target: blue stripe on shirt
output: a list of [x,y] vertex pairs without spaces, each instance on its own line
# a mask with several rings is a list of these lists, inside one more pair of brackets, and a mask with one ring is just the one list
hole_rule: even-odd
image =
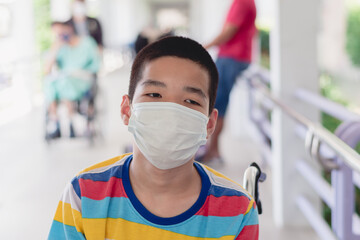
[[245,196],[249,198],[248,195],[247,195],[244,193],[236,190],[223,187],[214,185],[213,184],[210,188],[209,193],[210,194],[216,197],[229,196]]
[[[83,217],[92,219],[101,218],[111,218],[115,219],[120,218],[128,221],[146,225],[149,225],[181,234],[185,234],[190,236],[208,238],[221,237],[224,232],[232,233],[235,236],[238,232],[243,221],[244,215],[242,214],[232,217],[207,216],[195,215],[184,222],[170,226],[153,224],[142,217],[133,207],[129,199],[122,197],[118,198],[116,197],[112,198],[108,197],[102,200],[94,200],[84,197],[82,198]],[[252,225],[257,223],[257,218],[251,220]],[[186,222],[191,222],[191,224],[183,224]]]
[[79,233],[74,226],[70,226],[54,220],[48,237],[48,240],[65,240],[69,239],[74,240],[85,240],[85,238],[82,233]]
[[121,166],[114,166],[104,172],[96,173],[87,172],[79,175],[78,178],[87,179],[89,179],[95,181],[102,181],[107,182],[112,177],[122,178],[122,171],[123,165],[119,165]]

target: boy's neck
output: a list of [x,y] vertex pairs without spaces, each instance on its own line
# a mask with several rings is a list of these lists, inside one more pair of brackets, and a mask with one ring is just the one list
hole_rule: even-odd
[[182,191],[183,188],[188,188],[188,184],[193,183],[194,179],[201,179],[196,169],[193,165],[193,161],[191,160],[185,164],[181,166],[172,169],[166,170],[162,170],[157,168],[150,163],[142,154],[138,154],[134,153],[133,160],[130,165],[130,171],[129,173],[131,182],[133,185],[133,182],[139,187],[146,189],[151,189],[153,193],[155,191],[160,193],[163,192],[169,192],[169,190],[176,192],[177,191]]
[[[192,206],[196,201],[199,196],[201,189],[201,178],[193,164],[192,160],[179,167],[168,170],[161,170],[152,165],[140,152],[134,151],[133,159],[130,165],[129,174],[132,187],[135,194],[140,201],[148,210],[156,215],[164,217],[171,217],[182,213]],[[182,201],[183,208],[168,210],[174,205]],[[162,206],[165,209],[161,210]]]

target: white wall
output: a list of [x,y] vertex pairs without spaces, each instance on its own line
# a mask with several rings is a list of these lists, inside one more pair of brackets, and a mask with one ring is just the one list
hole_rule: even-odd
[[71,10],[70,12],[71,4],[71,0],[51,0],[50,3],[50,12],[52,20],[61,21],[65,21],[70,19],[71,15]]
[[33,8],[32,1],[26,0],[20,0],[4,5],[9,7],[11,14],[11,26],[10,35],[4,38],[0,38],[0,62],[7,62],[34,55],[35,45],[34,30]]
[[99,19],[101,20],[104,30],[104,36],[105,44],[110,47],[116,47],[124,45],[134,41],[137,35],[141,30],[145,26],[149,24],[150,18],[150,10],[149,6],[148,1],[144,0],[101,0],[101,9]]
[[[97,0],[100,7],[98,16],[104,28],[104,40],[106,45],[111,46],[120,46],[126,44],[135,40],[136,36],[141,29],[151,24],[151,3],[187,2],[190,7],[189,11],[190,17],[189,27],[190,31],[189,36],[201,42],[205,42],[210,41],[214,36],[220,32],[232,0]],[[51,15],[54,20],[67,20],[70,16],[70,4],[71,0],[51,0]],[[270,19],[273,11],[268,6],[266,0],[257,0],[258,4],[258,12],[265,17],[260,19]]]
[[194,8],[195,13],[193,17],[193,22],[197,27],[193,34],[196,39],[200,41],[209,41],[218,34],[221,30],[225,20],[226,15],[232,1],[233,0],[201,0],[199,5]]
[[201,42],[209,41],[213,37],[221,30],[227,11],[232,0],[179,0],[181,1],[173,0],[101,0],[101,9],[99,17],[104,25],[105,43],[111,46],[116,46],[128,43],[135,40],[137,34],[142,28],[151,24],[151,4],[162,2],[166,3],[173,2],[188,2],[190,7],[190,31],[189,36]]
[[259,26],[271,29],[273,27],[274,23],[275,5],[275,1],[273,0],[256,0],[257,14],[257,19],[256,21]]
[[25,0],[17,0],[4,5],[9,7],[11,14],[11,28],[9,36],[0,39],[0,65],[3,66],[1,70],[6,72],[9,74],[11,81],[11,85],[4,90],[0,92],[0,124],[10,121],[21,115],[25,114],[31,110],[31,105],[35,87],[35,69],[34,65],[35,49],[35,33],[33,7],[33,1]]
[[327,70],[334,71],[339,71],[350,64],[345,50],[346,32],[346,10],[345,1],[341,0],[334,0],[330,1],[322,1],[321,22],[321,26],[318,40],[319,50],[319,63],[322,68]]

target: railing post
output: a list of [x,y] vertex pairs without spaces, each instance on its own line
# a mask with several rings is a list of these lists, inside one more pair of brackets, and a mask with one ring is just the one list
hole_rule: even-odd
[[[332,171],[331,178],[334,191],[335,202],[335,206],[332,210],[332,227],[335,233],[340,240],[349,240],[356,239],[353,233],[353,218],[355,202],[355,197],[353,179],[353,172],[351,168],[344,164],[344,162],[338,157],[337,162],[340,168],[337,170]],[[335,134],[352,148],[355,148],[360,140],[360,122],[344,122],[336,129]]]
[[347,166],[338,158],[337,162],[339,166],[339,170],[333,170],[331,175],[333,190],[334,188],[335,205],[331,215],[332,223],[332,227],[337,237],[341,240],[351,240],[353,235],[352,232],[352,218],[354,211],[354,187],[352,181],[353,177],[352,170]]

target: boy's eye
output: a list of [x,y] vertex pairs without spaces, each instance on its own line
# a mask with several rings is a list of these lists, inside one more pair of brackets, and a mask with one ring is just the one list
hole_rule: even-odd
[[161,95],[158,93],[149,93],[145,95],[148,95],[146,96],[157,98],[161,98]]
[[195,105],[196,105],[200,106],[201,105],[197,102],[193,100],[189,99],[185,100],[185,102]]

